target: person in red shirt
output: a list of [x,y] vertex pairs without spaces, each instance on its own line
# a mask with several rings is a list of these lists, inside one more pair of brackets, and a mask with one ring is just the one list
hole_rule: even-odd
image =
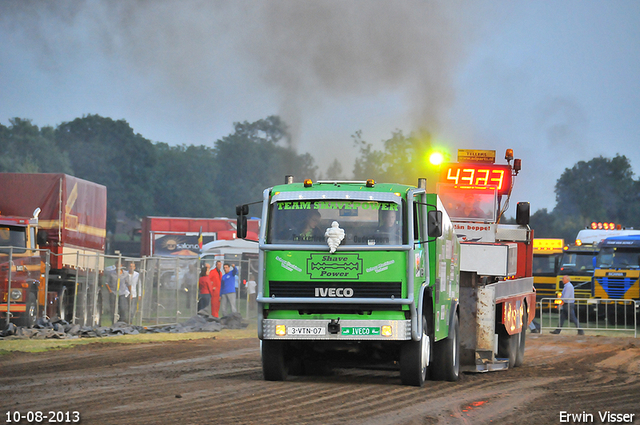
[[216,268],[210,271],[209,276],[212,284],[211,301],[211,306],[212,316],[217,318],[219,317],[220,299],[220,295],[222,271],[222,265],[221,261],[216,261]]
[[211,298],[213,290],[213,286],[209,274],[210,265],[205,263],[201,269],[201,274],[199,280],[199,290],[198,307],[198,311],[205,310],[211,303]]

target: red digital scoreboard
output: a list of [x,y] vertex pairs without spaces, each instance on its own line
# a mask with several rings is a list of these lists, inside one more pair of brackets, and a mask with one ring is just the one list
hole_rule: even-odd
[[481,163],[451,163],[447,164],[443,164],[439,182],[465,186],[496,187],[499,195],[508,194],[511,188],[512,182],[512,170],[510,165],[504,165]]

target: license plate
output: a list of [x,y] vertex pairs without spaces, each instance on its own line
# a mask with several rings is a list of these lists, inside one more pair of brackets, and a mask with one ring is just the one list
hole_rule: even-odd
[[287,334],[292,336],[305,335],[313,336],[320,335],[326,335],[326,327],[287,327]]
[[344,336],[370,335],[374,335],[380,336],[380,327],[343,327],[341,334]]

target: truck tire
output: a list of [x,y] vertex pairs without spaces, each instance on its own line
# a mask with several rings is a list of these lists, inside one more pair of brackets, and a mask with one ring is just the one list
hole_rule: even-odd
[[19,322],[20,326],[32,327],[36,324],[37,314],[37,299],[35,293],[29,293],[26,304],[26,309],[24,314],[21,318]]
[[287,377],[287,370],[284,357],[285,345],[286,341],[262,340],[261,343],[261,353],[264,379],[268,381],[284,381]]
[[522,331],[521,329],[519,345],[517,352],[515,363],[514,367],[518,367],[522,365],[524,360],[525,350],[526,332],[528,325],[528,315],[526,309],[525,310],[523,316]]
[[400,372],[402,385],[406,385],[422,387],[423,386],[427,376],[428,363],[431,347],[431,341],[427,332],[427,322],[423,316],[423,322],[421,339],[417,341],[412,340],[404,342],[401,347],[400,360]]
[[500,329],[498,335],[498,357],[508,359],[508,367],[511,368],[515,367],[516,362],[517,354],[520,344],[520,338],[521,334],[519,333],[513,335],[509,335],[504,327],[504,325],[500,325]]
[[430,371],[432,379],[437,380],[445,380],[453,382],[458,381],[460,371],[459,348],[459,320],[457,314],[454,314],[453,323],[451,323],[452,331],[449,337],[439,341],[434,344],[434,364]]

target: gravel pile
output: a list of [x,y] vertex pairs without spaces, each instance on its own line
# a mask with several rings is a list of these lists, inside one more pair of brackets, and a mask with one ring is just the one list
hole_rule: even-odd
[[11,323],[0,333],[0,340],[17,339],[60,339],[105,337],[121,335],[134,335],[148,333],[175,333],[198,332],[217,332],[223,329],[244,329],[249,325],[243,321],[240,314],[236,313],[220,318],[214,318],[203,312],[200,312],[183,323],[150,327],[130,325],[124,322],[118,322],[109,327],[90,327],[71,324],[55,318],[53,322],[47,319],[39,319],[33,328],[19,327]]

